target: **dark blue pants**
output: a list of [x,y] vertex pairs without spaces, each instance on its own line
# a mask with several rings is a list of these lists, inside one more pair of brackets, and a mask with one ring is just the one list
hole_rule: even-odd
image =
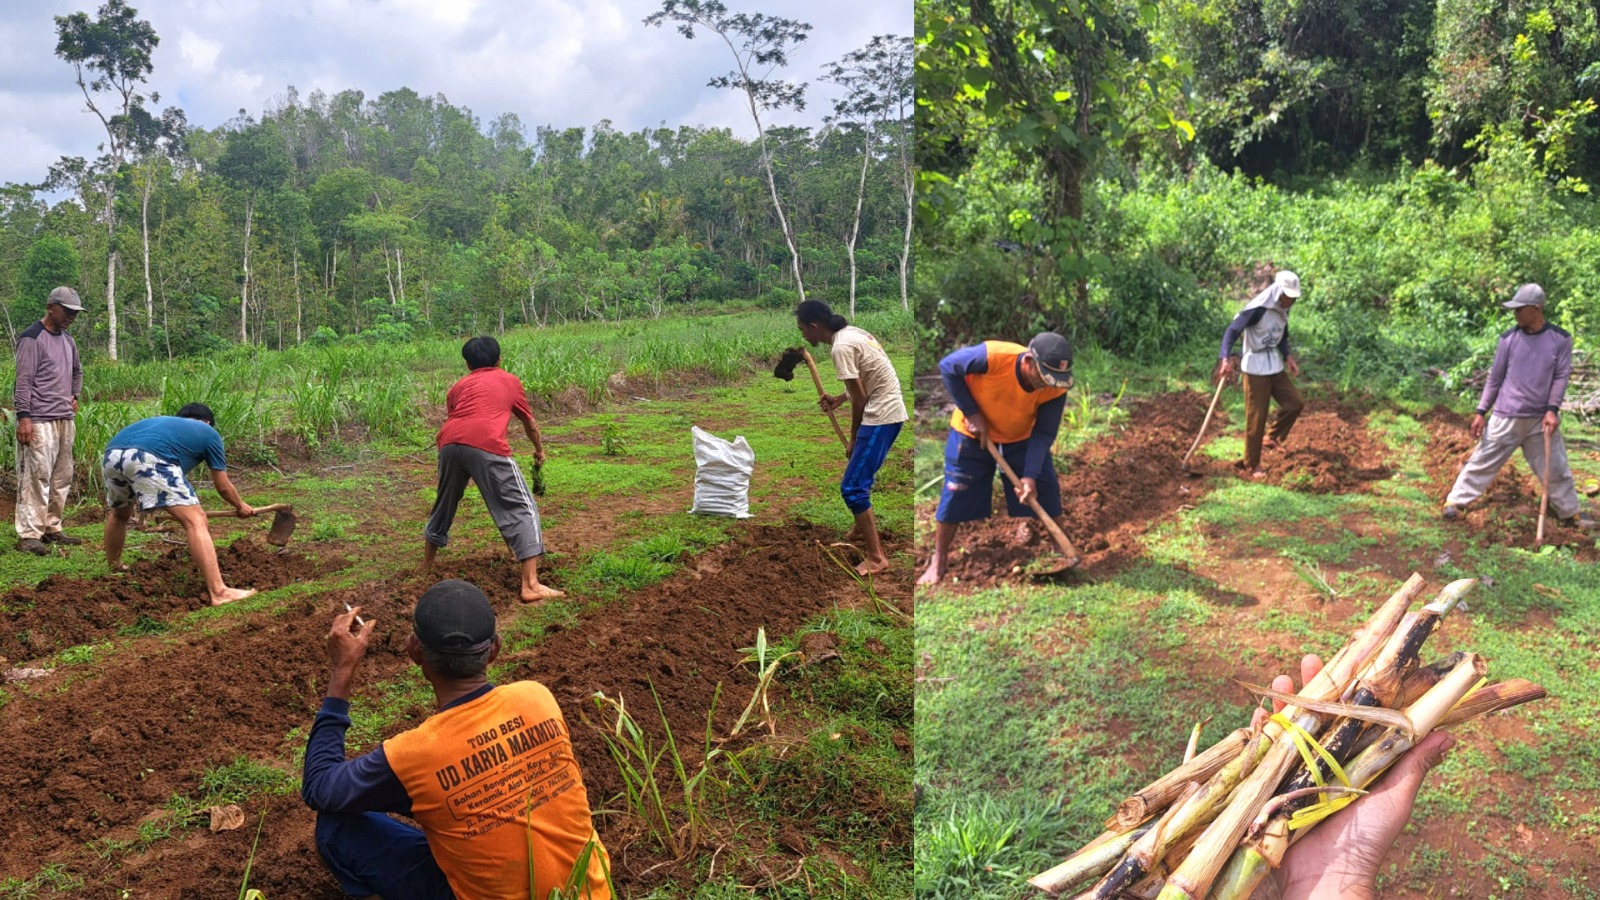
[[891,448],[902,428],[903,423],[879,425],[863,425],[858,428],[852,451],[841,481],[841,494],[851,514],[858,515],[871,508],[870,494],[876,474],[884,463]]
[[315,831],[317,848],[326,865],[348,895],[362,897],[376,895],[385,900],[454,900],[453,892],[433,857],[425,837],[419,829],[378,813],[341,814],[319,813]]
[[[993,482],[997,467],[995,459],[979,442],[951,428],[945,453],[945,483],[935,518],[938,523],[956,523],[988,519],[992,514]],[[1058,518],[1062,512],[1059,486],[1053,461],[1047,462],[1044,472],[1036,479],[1038,503],[1051,518]],[[1027,451],[1027,440],[997,446],[1012,469],[1021,475]],[[1034,518],[1032,509],[1018,500],[1008,480],[1005,491],[1008,513],[1014,517]]]

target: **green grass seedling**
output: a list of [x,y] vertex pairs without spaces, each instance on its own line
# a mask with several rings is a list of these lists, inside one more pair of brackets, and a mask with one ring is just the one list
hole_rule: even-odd
[[759,627],[755,644],[740,651],[746,655],[740,660],[740,664],[756,662],[758,683],[751,699],[730,732],[730,737],[738,736],[759,703],[761,707],[763,720],[770,734],[776,735],[775,721],[771,713],[769,701],[769,690],[782,663],[788,658],[803,655],[798,651],[791,651],[777,656],[768,663],[768,645],[764,627]]
[[[677,859],[682,860],[699,847],[708,823],[701,788],[709,777],[714,784],[718,781],[712,774],[712,761],[725,754],[721,748],[714,748],[711,722],[716,703],[715,699],[708,713],[702,766],[691,776],[688,771],[659,698],[652,685],[651,689],[665,737],[661,742],[644,731],[626,709],[623,697],[611,698],[598,691],[592,698],[598,716],[614,719],[609,726],[584,720],[599,731],[625,780],[625,797],[629,810],[645,823],[648,834]],[[667,778],[673,779],[680,796],[672,799],[661,783]]]

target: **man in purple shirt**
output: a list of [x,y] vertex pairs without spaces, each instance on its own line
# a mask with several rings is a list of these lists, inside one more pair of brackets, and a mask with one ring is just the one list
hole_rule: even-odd
[[65,286],[50,291],[45,317],[19,333],[15,350],[16,376],[14,398],[19,459],[19,481],[15,517],[20,549],[39,556],[49,554],[48,544],[77,545],[83,541],[62,532],[62,520],[67,494],[73,479],[73,446],[75,438],[75,418],[82,381],[78,350],[67,330],[83,308],[78,293]]
[[1544,435],[1549,435],[1549,504],[1556,517],[1569,526],[1592,528],[1594,520],[1581,510],[1559,425],[1559,411],[1569,379],[1573,341],[1569,334],[1544,318],[1545,293],[1539,285],[1530,283],[1519,287],[1512,300],[1501,305],[1514,311],[1517,325],[1501,334],[1491,369],[1469,431],[1480,443],[1460,473],[1441,513],[1447,519],[1458,518],[1470,502],[1482,495],[1502,466],[1519,446],[1536,477],[1545,474]]

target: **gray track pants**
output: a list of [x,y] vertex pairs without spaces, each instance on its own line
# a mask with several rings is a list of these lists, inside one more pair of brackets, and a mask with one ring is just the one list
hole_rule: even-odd
[[[1541,480],[1545,470],[1541,417],[1508,418],[1491,415],[1487,420],[1483,438],[1460,473],[1446,501],[1449,505],[1464,506],[1482,495],[1503,465],[1519,447],[1535,478]],[[1562,433],[1559,429],[1551,435],[1550,451],[1549,509],[1558,518],[1567,518],[1579,513],[1580,505],[1566,453]]]
[[515,460],[462,444],[448,444],[439,449],[437,498],[425,530],[426,541],[441,548],[448,545],[450,528],[469,479],[476,484],[501,535],[519,562],[544,554],[538,508]]

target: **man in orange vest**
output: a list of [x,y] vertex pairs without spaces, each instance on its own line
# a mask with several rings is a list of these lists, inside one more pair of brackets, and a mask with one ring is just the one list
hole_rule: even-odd
[[[485,678],[501,647],[493,609],[482,591],[463,580],[445,580],[431,587],[418,601],[406,650],[433,688],[438,710],[418,727],[390,738],[369,753],[346,761],[344,743],[352,681],[376,623],[357,619],[358,607],[336,618],[326,641],[333,668],[326,696],[313,724],[304,761],[302,797],[318,815],[315,835],[320,855],[348,895],[398,900],[529,900],[562,888],[571,896],[610,900],[608,857],[592,826],[591,813],[564,719],[549,689],[530,680],[497,687]],[[416,820],[421,830],[384,815],[396,812]]]
[[956,350],[940,361],[940,373],[945,388],[955,405],[945,452],[944,483],[936,516],[935,550],[928,566],[918,580],[918,585],[936,585],[944,576],[959,522],[984,520],[992,514],[992,485],[997,466],[993,457],[982,444],[985,436],[996,445],[1022,482],[1006,495],[1008,511],[1013,517],[1033,517],[1026,500],[1032,495],[1050,517],[1061,516],[1060,492],[1050,452],[1065,410],[1065,394],[1072,384],[1072,350],[1067,338],[1050,331],[1035,336],[1026,347],[1005,341],[992,341]]

